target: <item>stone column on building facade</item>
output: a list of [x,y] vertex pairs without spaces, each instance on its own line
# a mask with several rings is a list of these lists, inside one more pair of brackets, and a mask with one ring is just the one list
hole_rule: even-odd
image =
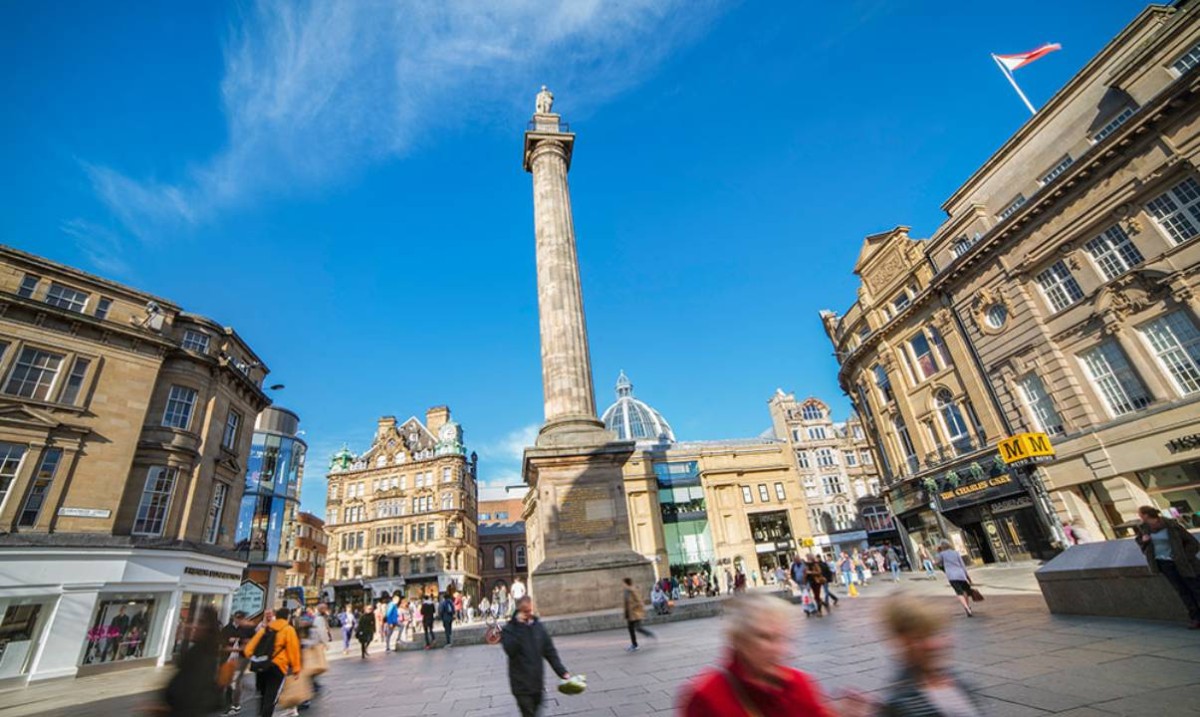
[[545,421],[534,445],[525,451],[522,474],[530,488],[530,509],[538,518],[526,524],[529,559],[540,553],[538,562],[530,562],[530,592],[537,598],[541,611],[546,615],[611,608],[621,605],[619,592],[611,588],[627,576],[640,585],[649,585],[654,575],[650,562],[632,549],[629,509],[623,490],[623,467],[632,455],[635,443],[618,441],[597,418],[568,180],[575,135],[563,129],[560,116],[551,112],[553,97],[545,87],[538,96],[531,129],[525,133],[524,169],[533,175],[536,259]]

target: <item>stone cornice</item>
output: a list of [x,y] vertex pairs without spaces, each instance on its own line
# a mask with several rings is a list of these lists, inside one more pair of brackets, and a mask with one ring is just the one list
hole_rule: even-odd
[[[89,315],[75,312],[38,301],[0,291],[0,318],[46,330],[55,330],[47,325],[47,318],[52,317],[66,326],[66,331],[77,338],[81,337],[114,349],[122,349],[136,353],[147,353],[140,350],[143,346],[150,348],[153,354],[161,358],[174,344],[162,336],[146,329],[109,320],[101,320]],[[114,342],[112,337],[122,337],[128,341],[128,347]]]

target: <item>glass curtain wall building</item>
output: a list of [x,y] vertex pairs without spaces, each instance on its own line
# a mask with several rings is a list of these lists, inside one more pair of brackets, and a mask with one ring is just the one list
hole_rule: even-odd
[[715,556],[708,518],[704,490],[701,484],[698,461],[681,461],[677,462],[662,462],[654,464],[665,540],[671,572],[678,579],[695,572],[712,573]]

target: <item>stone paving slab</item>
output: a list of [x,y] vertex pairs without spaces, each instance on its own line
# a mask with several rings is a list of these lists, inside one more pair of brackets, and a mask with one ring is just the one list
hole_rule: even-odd
[[[911,581],[900,586],[873,584],[859,599],[844,599],[830,617],[805,619],[797,607],[786,627],[794,635],[790,663],[810,673],[828,694],[847,688],[875,693],[888,688],[895,667],[877,615],[882,600],[899,588],[922,595],[944,610],[956,642],[955,664],[987,707],[989,717],[1023,717],[1052,714],[1073,717],[1161,714],[1200,714],[1200,635],[1178,624],[1049,614],[1039,596],[1022,589],[1020,572],[982,575],[989,597],[972,620],[962,615],[944,582]],[[307,714],[316,717],[339,715],[445,715],[484,717],[516,714],[515,704],[508,693],[504,657],[500,647],[480,645],[428,651],[383,654],[380,650],[364,661],[354,656],[332,660],[324,694]],[[548,694],[546,715],[670,715],[681,685],[721,656],[723,618],[715,617],[654,627],[660,639],[644,641],[644,651],[626,654],[627,632],[614,630],[557,637],[556,644],[569,669],[589,675],[589,692],[576,697]],[[0,693],[0,716],[57,715],[76,717],[134,714],[147,695],[115,696],[82,680],[61,682],[52,695],[44,684],[20,692]],[[152,684],[147,675],[105,675],[105,680],[131,680]],[[256,700],[248,697],[243,714],[251,714]]]

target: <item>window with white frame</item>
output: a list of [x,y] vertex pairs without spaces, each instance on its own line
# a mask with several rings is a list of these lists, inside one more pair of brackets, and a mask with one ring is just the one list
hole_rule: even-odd
[[824,494],[830,496],[839,494],[844,492],[844,487],[840,476],[836,475],[827,475],[821,477]]
[[181,344],[182,348],[204,354],[208,352],[210,340],[210,336],[203,332],[189,329],[185,331]]
[[45,303],[74,312],[83,313],[87,304],[89,294],[57,283],[52,282],[45,297]]
[[824,418],[824,413],[820,406],[816,404],[809,403],[804,405],[802,409],[802,418],[807,421],[816,420],[820,420]]
[[798,465],[802,468],[810,468],[810,462],[809,453],[806,451],[797,451],[797,455]]
[[898,314],[912,302],[907,291],[902,291],[894,300],[892,303],[893,310]]
[[894,400],[894,396],[887,373],[881,364],[876,364],[872,367],[872,371],[876,386],[880,394],[882,400],[885,404],[890,403]]
[[752,492],[750,487],[746,485],[742,485],[741,489],[743,501],[745,504],[749,504],[753,503],[753,497]]
[[441,497],[441,506],[442,510],[449,510],[453,509],[453,493],[443,493]]
[[956,258],[962,256],[972,247],[974,242],[966,237],[964,236],[956,239],[951,246],[952,255]]
[[853,467],[858,465],[857,454],[854,450],[848,450],[843,452],[845,465],[849,467]]
[[1191,319],[1182,311],[1175,311],[1138,326],[1139,333],[1156,357],[1160,365],[1170,377],[1177,391],[1182,395],[1188,395],[1200,391],[1200,333]]
[[23,348],[15,362],[3,392],[11,395],[39,400],[49,400],[56,379],[64,358],[62,355],[27,346]]
[[836,530],[849,530],[853,524],[853,518],[847,505],[838,503],[833,505],[833,516]]
[[811,440],[823,440],[827,438],[827,434],[825,428],[820,426],[810,427],[807,430],[808,438]]
[[1027,201],[1023,194],[1018,194],[999,214],[999,219],[1003,220],[1006,219],[1017,211]]
[[1035,424],[1038,430],[1049,435],[1057,435],[1063,433],[1064,429],[1062,420],[1045,388],[1041,378],[1035,373],[1029,373],[1018,380],[1018,384],[1022,398],[1029,412],[1033,416]]
[[149,468],[142,496],[140,500],[132,532],[134,535],[161,536],[165,528],[177,475],[177,469],[159,466]]
[[863,428],[859,425],[854,425],[852,428],[852,434],[854,439],[859,441],[864,440],[864,433]]
[[73,363],[62,393],[59,399],[60,403],[71,405],[75,405],[79,397],[91,360],[83,357],[76,357]]
[[241,415],[236,411],[231,409],[227,415],[227,419],[223,433],[221,445],[227,449],[231,450],[235,450],[239,434]]
[[20,444],[0,441],[0,509],[2,509],[12,485],[18,475],[22,459],[28,446]]
[[1064,261],[1060,260],[1038,274],[1035,278],[1049,306],[1055,312],[1061,311],[1083,298],[1083,292]]
[[1073,164],[1073,159],[1068,153],[1053,167],[1045,174],[1039,180],[1042,185],[1048,184],[1060,175]]
[[1145,259],[1120,225],[1114,225],[1086,243],[1084,248],[1104,278],[1110,280],[1117,278],[1142,262]]
[[113,299],[106,297],[101,297],[98,302],[93,316],[100,321],[106,318],[111,308]]
[[1200,63],[1200,42],[1191,48],[1172,64],[1172,69],[1180,75],[1184,74]]
[[860,458],[860,462],[864,465],[873,465],[873,457],[871,451],[865,449],[859,451]]
[[832,467],[837,465],[836,456],[831,448],[821,448],[816,450],[817,461],[818,467]]
[[1125,107],[1111,120],[1092,136],[1093,142],[1097,143],[1102,141],[1114,132],[1130,118],[1134,115],[1134,109],[1131,107]]
[[25,274],[18,291],[18,296],[25,298],[32,298],[40,281],[40,277],[32,274]]
[[228,489],[228,485],[222,482],[215,482],[213,497],[207,519],[207,527],[203,541],[210,544],[216,543],[219,536]]
[[1095,347],[1080,354],[1080,359],[1089,378],[1113,417],[1125,415],[1148,405],[1151,399],[1141,381],[1131,367],[1122,351],[1112,338],[1103,341]]
[[969,438],[967,425],[958,406],[954,401],[951,392],[946,389],[939,389],[935,395],[935,403],[947,436],[951,443],[958,442]]
[[170,389],[168,399],[162,419],[162,425],[183,430],[187,430],[189,426],[195,404],[197,393],[194,389],[184,386],[172,385]]
[[764,484],[758,484],[758,490],[759,498],[761,502],[769,502],[770,498],[769,492],[767,486]]
[[1172,242],[1177,245],[1189,240],[1200,233],[1200,183],[1189,177],[1146,204],[1146,209],[1169,237]]
[[775,493],[777,500],[781,501],[781,502],[786,500],[786,494],[783,482],[776,482],[774,485]]

